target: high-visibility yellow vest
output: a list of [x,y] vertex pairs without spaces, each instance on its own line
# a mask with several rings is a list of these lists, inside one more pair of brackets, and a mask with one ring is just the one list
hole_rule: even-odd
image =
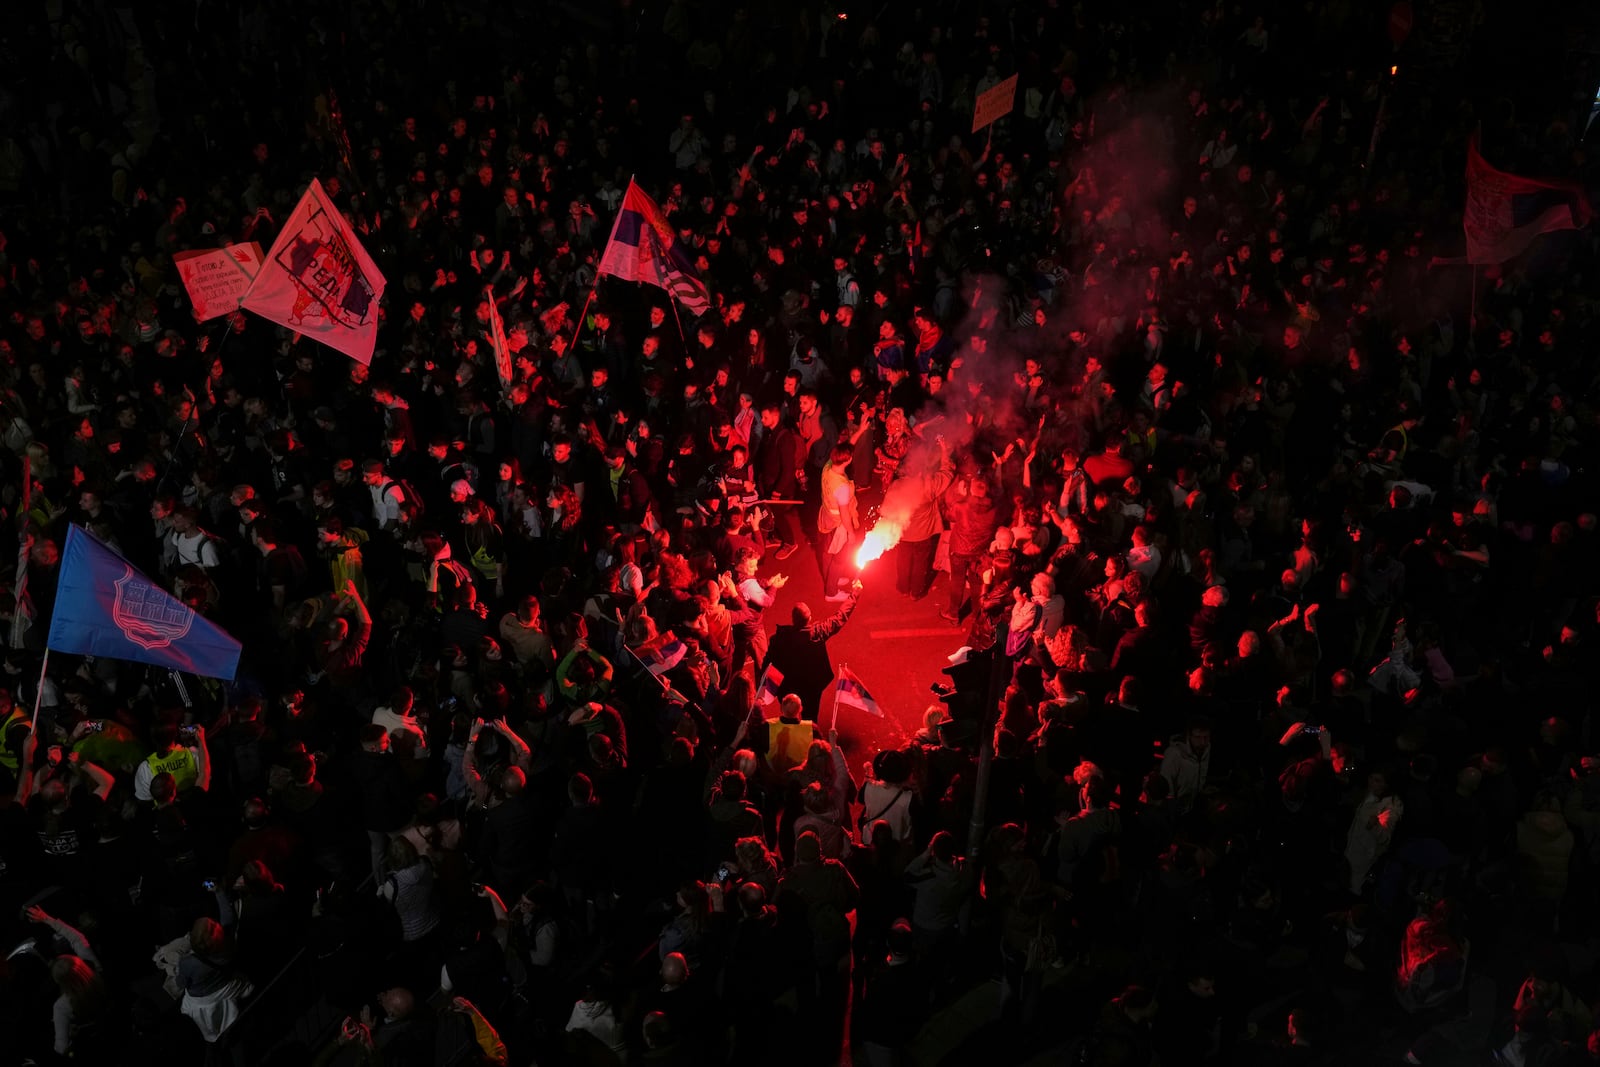
[[[11,713],[0,726],[0,766],[13,772],[19,768],[20,752],[20,742],[14,749],[8,742],[12,739],[13,730],[20,724],[28,723],[31,717],[28,711],[19,707],[14,707]],[[23,740],[20,735],[17,740]]]
[[164,756],[154,752],[145,760],[152,772],[152,777],[164,773],[173,774],[179,793],[189,789],[198,781],[198,766],[194,753],[188,748],[180,745]]
[[1400,462],[1405,458],[1409,445],[1409,434],[1403,422],[1391,427],[1391,432],[1398,432],[1400,440],[1399,447],[1396,451],[1395,458],[1395,462]]
[[776,771],[784,773],[803,764],[807,758],[811,744],[815,737],[815,725],[808,721],[793,723],[778,720],[770,722],[769,731],[768,763]]

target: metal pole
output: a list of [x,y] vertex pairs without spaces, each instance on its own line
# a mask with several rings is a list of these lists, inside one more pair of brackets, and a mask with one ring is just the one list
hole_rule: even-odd
[[968,862],[977,862],[981,852],[987,814],[987,801],[993,754],[993,718],[1009,678],[1010,657],[1005,653],[1010,618],[1006,616],[997,632],[991,655],[990,671],[985,700],[980,718],[980,749],[975,781],[975,799],[970,822],[967,855]]

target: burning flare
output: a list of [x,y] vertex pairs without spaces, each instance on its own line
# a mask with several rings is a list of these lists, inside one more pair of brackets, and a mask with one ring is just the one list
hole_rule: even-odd
[[865,536],[856,556],[856,565],[858,569],[877,559],[901,540],[902,525],[892,520],[880,519]]

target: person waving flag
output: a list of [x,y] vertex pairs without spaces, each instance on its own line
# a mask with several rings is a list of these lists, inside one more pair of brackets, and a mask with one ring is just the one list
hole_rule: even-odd
[[711,309],[709,291],[696,275],[689,257],[677,244],[673,228],[654,201],[630,180],[598,268],[598,273],[653,285],[665,290],[694,315],[698,316]]

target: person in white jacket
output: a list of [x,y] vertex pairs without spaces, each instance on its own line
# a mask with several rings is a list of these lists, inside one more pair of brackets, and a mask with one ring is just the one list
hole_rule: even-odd
[[1348,832],[1345,853],[1350,875],[1349,887],[1352,893],[1360,893],[1368,875],[1379,857],[1387,850],[1404,812],[1403,802],[1391,793],[1388,779],[1381,771],[1368,774],[1367,794],[1357,806]]
[[615,1054],[619,1062],[627,1063],[629,1047],[618,1011],[611,998],[592,984],[575,1003],[564,1030],[569,1033],[577,1031],[587,1032],[601,1044]]

